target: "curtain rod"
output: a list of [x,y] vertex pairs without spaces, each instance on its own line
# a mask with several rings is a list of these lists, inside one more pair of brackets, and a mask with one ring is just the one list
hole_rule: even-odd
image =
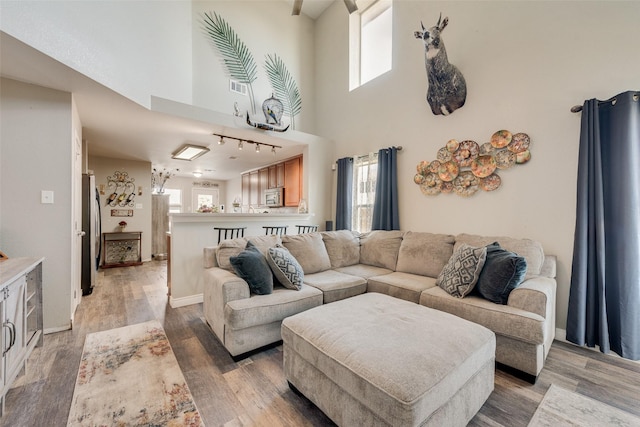
[[[357,158],[362,157],[366,157],[369,155],[367,154],[368,155],[352,156],[350,157]],[[396,146],[398,147],[394,147],[399,151],[402,151],[403,149],[403,147],[401,146]],[[334,162],[336,163],[339,161],[337,160]],[[394,148],[393,146],[391,147],[387,147],[390,148]],[[372,154],[376,154],[378,153],[374,153]]]
[[[614,106],[617,101],[617,99],[615,96],[607,100],[603,101],[598,100],[598,105],[611,102]],[[570,111],[574,113],[577,113],[582,111],[584,106],[580,105],[576,105],[572,107],[571,107]],[[634,93],[632,100],[637,101],[640,99],[640,93]]]

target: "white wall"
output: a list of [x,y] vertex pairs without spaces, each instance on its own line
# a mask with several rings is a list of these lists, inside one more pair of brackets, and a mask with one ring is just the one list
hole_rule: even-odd
[[[546,252],[558,255],[558,327],[565,328],[571,269],[575,212],[575,195],[580,115],[569,112],[569,108],[590,98],[606,99],[626,90],[637,90],[640,62],[638,53],[640,2],[530,2],[526,1],[440,2],[395,1],[393,6],[394,44],[393,71],[353,91],[348,92],[348,20],[342,4],[334,4],[316,23],[317,122],[322,124],[322,136],[336,140],[336,158],[370,152],[392,145],[404,146],[398,161],[399,181],[400,221],[401,229],[456,234],[462,232],[532,238],[541,242]],[[531,138],[532,161],[501,173],[502,188],[490,193],[481,192],[469,198],[448,194],[426,197],[412,181],[418,161],[435,159],[437,151],[451,138],[487,142],[495,131],[502,129],[527,133]],[[449,116],[434,116],[425,100],[427,86],[422,41],[414,38],[413,32],[419,29],[421,20],[428,26],[435,25],[440,12],[450,20],[442,35],[450,59],[464,73],[468,89],[466,105]]]
[[229,92],[229,80],[219,55],[209,36],[202,30],[204,13],[217,13],[227,22],[252,54],[257,66],[258,79],[253,83],[257,111],[264,122],[261,110],[262,102],[271,96],[272,90],[263,65],[267,54],[277,54],[283,61],[300,89],[302,100],[302,112],[296,118],[296,130],[315,134],[314,43],[314,21],[303,15],[295,17],[291,16],[290,5],[280,0],[247,1],[193,1],[193,104],[230,115],[235,101],[243,111],[249,110],[249,98]]
[[0,28],[5,32],[72,68],[142,105],[149,107],[150,94],[186,103],[191,103],[192,76],[191,22],[191,4],[187,1],[158,1],[148,0],[126,1],[1,1]]
[[[124,219],[127,223],[127,231],[142,231],[142,248],[141,253],[143,262],[151,260],[152,221],[151,182],[151,162],[146,162],[89,156],[89,169],[94,173],[96,186],[104,185],[104,194],[100,194],[102,226],[102,232],[114,232],[119,231],[118,223]],[[107,177],[113,177],[116,171],[125,172],[133,179],[136,187],[136,196],[134,200],[134,207],[114,207],[106,205],[106,201],[110,194]],[[111,216],[111,211],[115,209],[133,210],[133,217],[121,217]],[[142,195],[138,194],[138,186],[142,186]]]
[[[63,330],[70,328],[72,279],[71,244],[76,231],[72,229],[72,157],[73,153],[72,130],[72,94],[22,83],[3,78],[0,82],[0,150],[0,198],[1,202],[0,247],[9,257],[45,257],[43,268],[43,320],[45,331]],[[41,190],[54,191],[54,204],[40,204]]]

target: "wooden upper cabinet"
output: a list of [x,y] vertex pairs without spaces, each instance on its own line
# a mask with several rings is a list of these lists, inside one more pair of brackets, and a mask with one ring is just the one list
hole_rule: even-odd
[[276,188],[284,188],[284,206],[289,207],[297,207],[302,196],[302,155],[280,163],[242,174],[241,178],[242,192],[242,204],[246,206],[250,205],[256,207],[264,205],[265,199],[264,194],[267,189]]
[[250,177],[249,173],[245,173],[241,175],[242,200],[242,205],[246,205],[245,206],[249,205],[250,201]]
[[284,162],[284,206],[289,207],[297,207],[302,196],[302,157],[298,157],[291,159]]
[[250,179],[249,180],[250,185],[249,196],[249,204],[254,207],[260,204],[260,198],[259,175],[259,171],[251,171],[249,174]]
[[265,201],[265,192],[269,187],[269,168],[263,168],[258,171],[259,177],[259,205],[264,205]]

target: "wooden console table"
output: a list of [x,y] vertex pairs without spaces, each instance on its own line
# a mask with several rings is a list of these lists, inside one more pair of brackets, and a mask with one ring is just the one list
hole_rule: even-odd
[[142,265],[141,252],[141,238],[142,232],[136,231],[126,232],[107,232],[103,233],[103,259],[102,268],[122,267],[129,266]]

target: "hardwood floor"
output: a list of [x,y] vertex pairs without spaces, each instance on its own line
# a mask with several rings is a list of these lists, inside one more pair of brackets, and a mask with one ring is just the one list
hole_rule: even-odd
[[[101,270],[93,294],[83,298],[75,316],[74,330],[45,335],[43,347],[36,349],[29,360],[25,375],[19,378],[7,395],[4,417],[0,418],[0,426],[66,426],[85,337],[90,333],[155,319],[161,320],[206,426],[332,426],[332,422],[310,402],[289,389],[282,371],[282,348],[278,345],[235,363],[210,330],[203,317],[201,304],[175,309],[168,307],[166,292],[166,261],[153,261],[141,266]],[[640,416],[640,364],[555,341],[537,384],[533,385],[501,371],[496,371],[494,392],[469,425],[476,426],[526,426],[551,383],[580,393]]]

